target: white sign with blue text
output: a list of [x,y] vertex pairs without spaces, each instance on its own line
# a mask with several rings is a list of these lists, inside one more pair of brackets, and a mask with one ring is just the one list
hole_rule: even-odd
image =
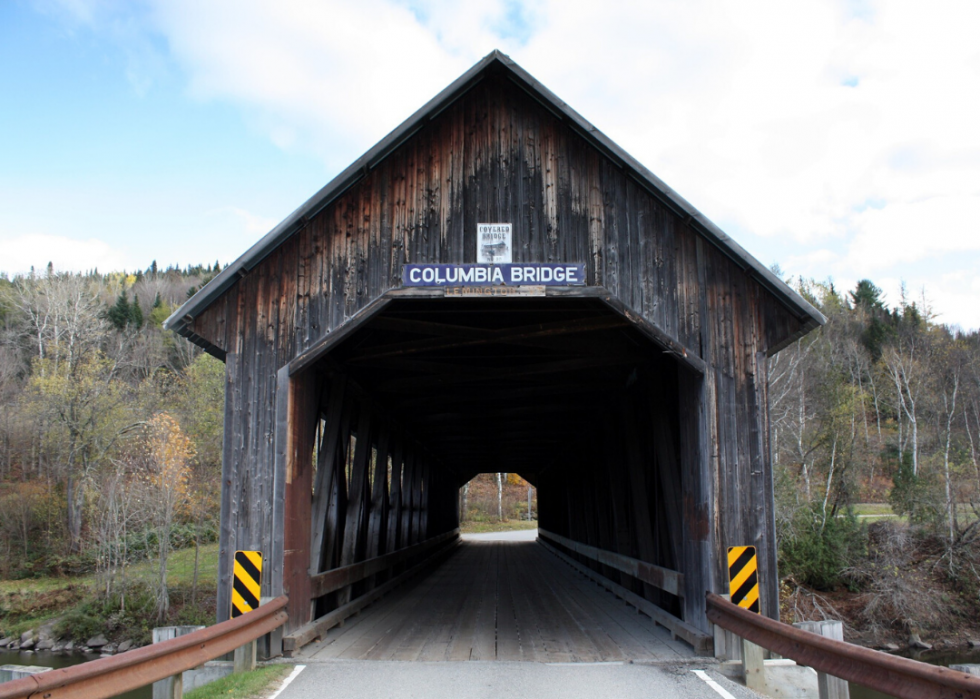
[[586,284],[585,267],[584,263],[532,263],[516,264],[408,264],[403,267],[403,285],[415,287],[470,286],[491,286],[498,285],[517,286],[524,285],[547,286],[582,286]]

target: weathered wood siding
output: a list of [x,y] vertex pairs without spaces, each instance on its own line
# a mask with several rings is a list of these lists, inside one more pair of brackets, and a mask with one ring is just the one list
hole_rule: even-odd
[[[709,372],[689,387],[705,396],[698,455],[682,455],[691,468],[697,460],[710,466],[713,483],[696,485],[713,499],[708,513],[692,505],[702,525],[690,529],[694,537],[713,536],[717,547],[752,543],[760,546],[764,612],[776,615],[775,555],[771,503],[766,384],[766,351],[801,329],[803,325],[741,266],[690,228],[641,183],[578,135],[570,126],[509,81],[489,76],[430,122],[261,262],[193,322],[193,332],[227,352],[229,386],[225,454],[224,530],[222,537],[222,577],[230,575],[228,560],[235,547],[271,550],[276,372],[389,289],[400,286],[402,265],[411,262],[463,263],[476,261],[476,222],[513,222],[515,262],[586,262],[589,284],[604,287],[631,309],[705,361]],[[605,521],[596,541],[620,535],[614,521]],[[683,405],[685,415],[698,415],[698,406]],[[719,560],[714,580],[725,580]]]

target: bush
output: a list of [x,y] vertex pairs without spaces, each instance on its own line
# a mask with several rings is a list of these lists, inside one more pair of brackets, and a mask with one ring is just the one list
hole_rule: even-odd
[[845,576],[845,571],[850,568],[865,554],[867,537],[865,530],[849,508],[844,513],[837,516],[828,516],[824,523],[820,506],[815,506],[808,508],[800,508],[790,522],[789,531],[782,532],[779,549],[779,563],[783,577],[792,577],[798,582],[820,590],[831,590],[843,584],[854,585],[853,580]]
[[894,512],[901,516],[907,516],[910,523],[934,528],[942,523],[944,515],[943,497],[939,480],[935,475],[929,477],[921,472],[917,475],[913,473],[911,454],[906,453],[893,479],[893,487],[889,494],[889,500]]
[[107,599],[103,597],[91,598],[68,612],[60,619],[55,629],[59,637],[68,638],[81,643],[98,634],[105,634],[111,640],[129,639],[139,644],[148,643],[151,639],[151,630],[155,623],[156,603],[154,591],[144,583],[131,583],[124,588],[116,591]]
[[[128,558],[130,562],[157,557],[159,543],[157,529],[149,529],[142,532],[131,534],[127,539],[127,546]],[[194,546],[196,525],[192,523],[176,523],[170,533],[170,544],[172,550],[178,550]],[[199,536],[201,545],[217,542],[218,538],[218,530],[214,522],[206,521],[201,528]]]

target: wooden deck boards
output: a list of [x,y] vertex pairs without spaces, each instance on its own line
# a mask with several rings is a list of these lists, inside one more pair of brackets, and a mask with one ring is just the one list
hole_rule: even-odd
[[534,542],[470,542],[463,543],[457,553],[426,577],[397,590],[339,628],[331,629],[322,640],[303,649],[300,655],[308,659],[447,660],[516,660],[546,662],[602,662],[632,660],[656,661],[693,657],[693,651],[686,644],[671,640],[669,632],[578,573]]

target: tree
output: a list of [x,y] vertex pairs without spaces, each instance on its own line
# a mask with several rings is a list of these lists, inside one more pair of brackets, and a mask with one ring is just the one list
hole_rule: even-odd
[[123,331],[130,324],[132,317],[132,310],[129,303],[127,293],[123,289],[117,298],[116,303],[107,311],[106,316],[108,320],[116,330]]
[[144,316],[139,301],[138,295],[134,294],[134,299],[130,309],[130,324],[137,330],[142,328],[144,321]]
[[157,615],[160,622],[165,619],[169,610],[169,593],[167,579],[167,562],[170,549],[170,538],[177,516],[188,503],[190,492],[190,463],[195,454],[193,442],[181,430],[176,420],[166,413],[157,413],[145,426],[146,481],[149,487],[148,508],[155,526],[158,539],[159,563],[159,573],[157,589]]
[[124,394],[121,384],[114,380],[116,365],[99,352],[92,352],[82,360],[73,364],[66,362],[59,363],[51,358],[35,360],[28,388],[27,401],[37,417],[47,426],[42,437],[42,446],[56,463],[55,470],[66,482],[68,546],[70,552],[79,552],[81,544],[85,489],[94,472],[106,462],[119,437],[131,428],[122,409]]

